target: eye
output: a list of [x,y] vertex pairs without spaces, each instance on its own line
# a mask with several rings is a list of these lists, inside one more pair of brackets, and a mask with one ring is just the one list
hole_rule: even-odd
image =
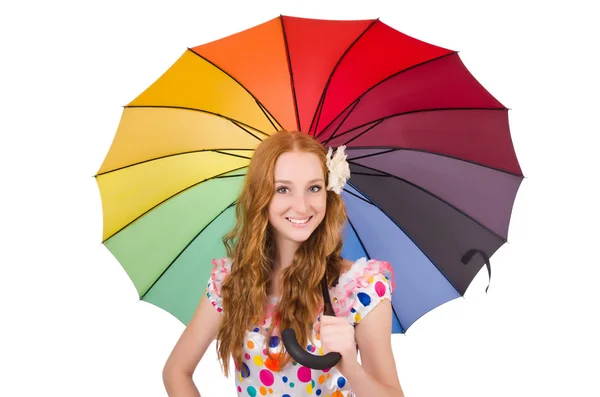
[[288,188],[284,186],[281,186],[276,188],[276,192],[282,194],[286,193],[286,192],[290,190]]
[[322,188],[322,186],[320,185],[316,185],[312,186],[309,190],[312,192],[316,192],[315,193],[320,191]]

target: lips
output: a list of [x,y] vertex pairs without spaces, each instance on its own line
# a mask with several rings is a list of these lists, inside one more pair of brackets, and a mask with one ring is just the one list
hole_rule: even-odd
[[286,217],[287,220],[294,225],[303,225],[309,222],[312,218],[312,216],[310,216],[306,218],[294,218]]

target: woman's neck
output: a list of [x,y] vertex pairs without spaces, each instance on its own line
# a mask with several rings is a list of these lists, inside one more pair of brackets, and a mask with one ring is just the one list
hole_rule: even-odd
[[276,255],[274,259],[274,271],[280,271],[286,268],[291,265],[294,255],[300,244],[296,242],[290,240],[284,239],[279,239],[276,242],[277,245],[276,250]]

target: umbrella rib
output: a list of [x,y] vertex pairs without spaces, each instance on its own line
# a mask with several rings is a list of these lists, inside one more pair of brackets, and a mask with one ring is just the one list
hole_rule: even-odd
[[438,156],[447,158],[471,164],[509,175],[523,178],[523,175],[515,173],[473,161],[442,153],[430,151],[422,149],[395,147],[381,146],[354,146],[346,149],[349,151],[363,149],[390,149],[383,151],[369,154],[349,159],[348,161],[360,166],[364,166],[359,163],[354,163],[355,160],[386,154],[396,151],[405,151],[418,152]]
[[251,157],[248,157],[236,154],[223,152],[222,150],[228,150],[226,149],[220,149],[218,150],[213,150],[217,153],[232,156],[232,157],[236,157],[244,159],[251,160]]
[[[375,156],[385,154],[399,150],[400,148],[391,147],[389,148],[385,148],[383,149],[388,149],[383,151],[369,154],[352,158],[348,160],[356,160]],[[372,149],[375,147],[352,147],[347,149],[350,151],[351,150],[364,149]]]
[[[368,251],[365,246],[360,237],[358,232],[352,223],[349,214],[347,216],[348,223],[353,230],[363,250],[369,259],[373,259],[368,252]],[[399,323],[402,329],[404,329],[404,328],[401,323],[400,319],[396,312],[394,307],[393,304],[391,305],[393,312],[394,316],[395,316]]]
[[158,281],[177,260],[190,245],[194,242],[196,238],[202,234],[202,232],[224,213],[226,211],[230,208],[235,205],[236,201],[235,200],[223,210],[215,217],[202,228],[186,245],[175,257],[166,267],[161,273],[139,298],[142,300]]
[[374,176],[385,177],[389,177],[389,175],[381,175],[369,173],[363,172],[356,172],[356,171],[351,174],[353,175],[357,175]]
[[378,169],[367,166],[361,164],[353,163],[358,166],[382,173],[383,175],[376,175],[365,173],[361,175],[368,176],[374,176],[387,178],[390,177],[398,180],[408,184],[418,189],[443,203],[450,207],[481,227],[498,238],[504,243],[507,243],[506,239],[502,237],[482,224],[460,209],[456,207],[447,201],[426,189],[411,182],[405,179]]
[[176,196],[192,188],[210,180],[219,178],[226,174],[238,171],[242,169],[247,168],[247,166],[243,166],[230,170],[224,172],[195,183],[173,194],[150,208],[123,226],[117,231],[110,236],[105,239],[102,243],[104,244],[113,237],[115,236],[130,225],[164,203]]
[[356,38],[348,47],[340,57],[331,72],[325,85],[322,93],[316,110],[313,116],[309,129],[309,134],[313,127],[315,131],[313,135],[315,137],[319,137],[316,133],[322,110],[330,83],[337,69],[345,57],[348,53],[354,46],[370,29],[373,26],[381,19],[377,18],[372,21],[365,29],[363,32],[359,34]]
[[231,178],[245,177],[245,175],[243,174],[240,174],[236,175],[221,175],[213,177],[216,179],[220,179]]
[[[349,133],[366,126],[372,123],[380,124],[388,119],[413,114],[426,112],[447,111],[467,111],[471,110],[482,111],[508,111],[508,109],[504,107],[498,108],[470,107],[463,107],[461,108],[457,107],[455,108],[434,108],[413,110],[394,114],[385,116],[379,119],[369,121],[358,126],[352,128],[341,133],[336,135],[335,132],[328,140],[335,138],[338,138]],[[356,136],[347,141],[345,144],[349,143],[363,135],[367,132],[373,128],[369,128]]]
[[[261,103],[255,95],[242,84],[230,74],[220,67],[205,57],[188,48],[189,51],[195,55],[203,59],[218,69],[225,74],[234,81],[248,93],[260,106],[266,111],[266,107]],[[269,112],[269,114],[278,125],[282,124]],[[268,121],[272,124],[270,120]],[[269,117],[266,118],[269,119]]]
[[300,129],[299,112],[298,107],[295,87],[294,82],[294,78],[288,44],[286,32],[284,25],[283,17],[281,14],[279,18],[280,20],[286,54],[287,61],[290,78],[292,93],[294,105],[296,122],[296,127],[299,132]]
[[[354,110],[358,105],[360,101],[360,98],[359,98],[353,102],[353,105],[350,110],[343,119],[336,130],[323,142],[326,146],[332,138],[339,127],[344,124],[347,119]],[[321,134],[318,135],[317,139],[319,138]]]
[[263,107],[257,100],[256,102],[262,112],[271,124],[273,126],[274,130],[279,130],[279,127],[275,125]]
[[225,148],[221,148],[219,149],[201,149],[171,154],[165,155],[150,159],[145,160],[124,166],[120,167],[107,171],[94,175],[95,178],[102,176],[118,171],[146,163],[160,160],[171,157],[175,157],[189,154],[205,152],[214,152],[225,155],[247,159],[251,159],[250,158],[230,153],[222,152],[221,151],[229,150],[234,151],[253,151],[256,149],[247,149],[233,148],[229,149]]
[[[388,80],[398,75],[420,66],[422,66],[428,63],[436,61],[444,58],[458,53],[458,51],[452,51],[452,52],[427,60],[404,69],[390,75],[384,79],[367,89],[353,101],[342,110],[340,114],[344,113],[355,101],[360,99],[366,95],[370,91],[382,84]],[[320,130],[319,134],[316,135],[317,137],[331,125],[337,119],[338,115],[329,122],[325,127]]]
[[[170,105],[127,105],[123,108],[153,108],[176,109],[187,110],[191,111],[195,111],[212,115],[223,118],[235,124],[240,124],[253,129],[268,137],[270,135],[263,131],[240,121],[224,115],[203,109],[182,106]],[[252,134],[255,138],[260,139]]]
[[[230,119],[229,121],[256,139],[262,142],[262,139],[257,136],[251,132],[245,127],[248,127],[252,128],[254,127],[247,126],[244,124],[236,120]],[[258,132],[262,134],[266,137],[269,137],[269,135],[259,130],[255,130]],[[270,119],[268,120],[273,124]],[[278,128],[274,126],[275,130],[276,129]],[[263,113],[264,115],[264,110]]]
[[[397,223],[391,216],[378,205],[373,201],[373,205],[384,215],[395,225],[399,228],[402,232],[414,245],[436,268],[448,282],[455,290],[456,292],[460,294],[459,290],[456,287],[451,279],[439,268],[435,262],[420,246],[405,230],[402,226]],[[369,196],[359,189],[353,184],[351,185],[354,189],[359,192],[367,198],[372,201]]]
[[[349,194],[365,202],[365,203],[373,205],[373,203],[367,199],[360,196],[349,190],[345,188],[344,187],[344,191]],[[356,174],[358,173],[353,173]]]
[[[356,138],[363,135],[367,132],[375,128],[384,122],[387,118],[381,118],[381,119],[369,122],[353,129],[351,131],[353,131],[358,128],[360,128],[369,124],[373,123],[371,126],[357,136]],[[328,144],[331,139],[340,137],[335,135],[335,130],[334,133],[326,140],[325,144]],[[343,144],[346,145],[353,140],[353,139]],[[346,133],[351,132],[349,131],[348,131],[344,133]]]

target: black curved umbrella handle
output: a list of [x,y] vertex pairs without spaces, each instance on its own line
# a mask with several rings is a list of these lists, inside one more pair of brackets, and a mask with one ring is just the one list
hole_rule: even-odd
[[[330,352],[323,356],[313,355],[301,347],[297,340],[296,334],[292,328],[286,328],[281,334],[282,339],[287,351],[294,360],[303,366],[320,370],[332,368],[334,366],[340,361],[342,357],[340,353],[334,352]],[[326,276],[323,276],[322,285],[324,301],[324,314],[336,316],[332,308],[327,285]]]
[[336,352],[330,352],[323,356],[314,355],[303,349],[298,342],[294,331],[292,328],[288,328],[282,331],[282,339],[287,351],[294,360],[303,366],[318,370],[322,370],[334,367],[342,358],[341,354]]

